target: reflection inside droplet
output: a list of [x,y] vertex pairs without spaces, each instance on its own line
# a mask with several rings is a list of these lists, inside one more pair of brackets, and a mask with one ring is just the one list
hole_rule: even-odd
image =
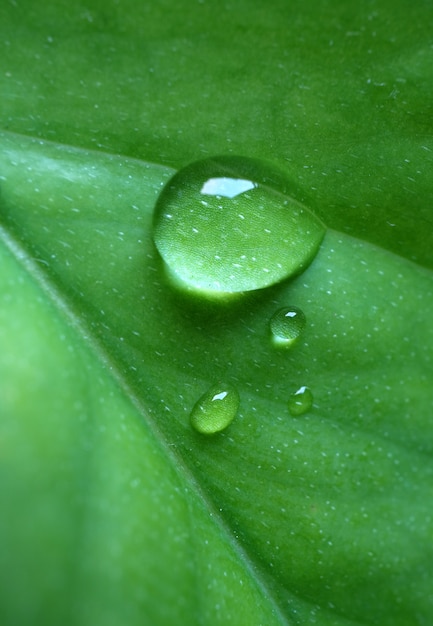
[[312,408],[313,400],[313,395],[310,389],[306,386],[301,386],[297,391],[290,395],[288,404],[290,412],[292,416],[297,416],[302,415]]
[[229,198],[233,198],[240,194],[255,188],[257,186],[251,181],[242,179],[238,179],[223,177],[219,178],[211,178],[206,181],[200,191],[202,194],[216,196],[220,196]]

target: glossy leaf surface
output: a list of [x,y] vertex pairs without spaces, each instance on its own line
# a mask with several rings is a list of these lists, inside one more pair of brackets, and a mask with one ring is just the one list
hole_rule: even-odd
[[[1,518],[1,623],[88,624],[212,624],[429,625],[432,620],[432,448],[433,304],[430,153],[428,79],[430,68],[427,4],[414,7],[382,1],[357,10],[337,3],[304,5],[239,3],[220,12],[203,2],[178,9],[168,3],[107,5],[13,4],[2,6],[3,43],[0,180],[1,248],[1,324],[0,387],[2,500],[8,504]],[[239,303],[209,303],[187,297],[167,285],[151,235],[152,210],[159,191],[178,165],[224,151],[270,159],[287,169],[297,195],[330,226],[314,263],[294,281],[256,293]],[[239,414],[227,430],[208,439],[191,430],[189,410],[210,385],[224,377],[240,394]],[[269,319],[284,306],[299,306],[308,321],[300,339],[289,351],[275,349],[269,335]],[[299,417],[289,416],[288,398],[304,384],[313,390],[312,410]]]

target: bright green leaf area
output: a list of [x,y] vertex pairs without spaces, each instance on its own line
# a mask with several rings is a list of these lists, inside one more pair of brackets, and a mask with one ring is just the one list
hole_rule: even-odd
[[297,184],[299,196],[330,226],[376,243],[433,268],[433,176],[432,98],[433,50],[430,39],[433,10],[430,0],[370,0],[360,3],[331,0],[233,0],[223,3],[206,1],[142,0],[48,0],[41,5],[30,0],[4,0],[0,6],[0,94],[0,125],[10,130],[81,147],[93,148],[179,167],[204,157],[230,153],[273,160],[282,166]]
[[[433,269],[432,3],[382,0],[361,3],[329,1],[138,2],[4,1],[0,7],[0,327],[0,624],[137,626],[208,625],[430,626],[433,622],[433,324]],[[316,212],[329,228],[311,266],[294,280],[226,303],[201,301],[170,287],[151,237],[152,211],[160,189],[177,168],[197,159],[229,153],[266,159],[283,169],[293,182],[292,195]],[[222,379],[235,386],[240,396],[239,413],[227,430],[212,436],[196,434],[189,424],[190,409],[209,387]],[[303,335],[290,350],[277,349],[270,339],[269,319],[284,306],[301,308],[307,320]],[[304,416],[290,416],[288,398],[304,384],[312,390],[315,403]]]
[[[334,624],[427,624],[433,613],[431,566],[433,559],[433,474],[431,429],[433,358],[433,286],[432,273],[388,252],[330,230],[310,268],[292,282],[226,304],[201,302],[170,288],[151,238],[152,210],[158,191],[172,171],[145,163],[4,135],[2,165],[3,276],[2,295],[2,431],[4,470],[15,519],[3,519],[8,550],[3,554],[7,613],[27,619],[34,614],[44,623],[61,615],[71,622],[139,623],[143,615],[152,615],[151,623]],[[209,384],[223,378],[237,387],[241,398],[240,413],[228,430],[209,439],[192,431],[188,413]],[[294,303],[307,317],[306,331],[292,350],[277,350],[270,339],[269,320],[276,309]],[[304,384],[311,388],[316,402],[309,415],[289,417],[288,395]],[[32,591],[16,605],[22,586]]]

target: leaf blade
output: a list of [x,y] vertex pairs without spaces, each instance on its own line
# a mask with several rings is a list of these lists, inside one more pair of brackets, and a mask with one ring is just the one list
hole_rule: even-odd
[[[3,219],[23,240],[66,299],[71,302],[138,399],[142,397],[148,419],[158,425],[159,439],[174,450],[235,535],[240,550],[246,550],[288,619],[312,622],[319,614],[322,622],[406,623],[415,614],[421,625],[431,612],[427,590],[431,519],[426,508],[431,500],[431,464],[423,462],[431,453],[427,437],[432,399],[428,388],[432,343],[428,311],[432,309],[432,273],[376,248],[329,230],[321,252],[309,270],[292,283],[261,295],[236,309],[218,309],[188,301],[166,288],[149,232],[153,200],[165,171],[155,167],[145,185],[143,164],[72,150],[72,156],[62,147],[22,142],[13,158],[3,162]],[[224,371],[234,379],[245,397],[241,415],[225,435],[207,443],[189,430],[188,413],[203,385]],[[289,297],[306,311],[310,327],[303,343],[289,356],[269,349],[267,319]],[[312,381],[316,404],[311,417],[291,421],[284,412],[288,385],[305,382],[306,374]],[[332,394],[342,373],[358,378],[349,395]],[[87,237],[90,222],[103,231],[94,250]],[[81,175],[79,182],[65,187],[65,173]],[[44,165],[33,169],[30,187],[24,184],[31,163]],[[400,410],[409,388],[410,400],[406,414]],[[352,559],[355,578],[347,578],[347,563]],[[362,487],[362,460],[370,470]],[[366,566],[367,553],[380,555]],[[137,196],[142,202],[139,220],[136,214]],[[73,209],[85,206],[85,220]],[[218,348],[209,362],[209,344]],[[411,314],[414,324],[408,329],[407,316]],[[40,197],[54,197],[51,206]],[[410,520],[408,502],[416,513]],[[41,191],[34,202],[34,185]],[[373,538],[389,535],[387,542]],[[365,597],[371,611],[365,614]],[[372,531],[374,551],[369,550]],[[358,503],[365,498],[365,511]],[[323,588],[322,576],[330,582]],[[359,603],[352,601],[358,591]]]

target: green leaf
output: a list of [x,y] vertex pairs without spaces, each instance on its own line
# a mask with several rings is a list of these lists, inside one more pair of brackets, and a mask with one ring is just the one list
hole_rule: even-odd
[[[144,295],[137,295],[146,271],[142,221],[145,217],[130,205],[128,182],[133,183],[134,198],[145,186],[148,200],[155,196],[155,181],[161,177],[161,168],[147,169],[143,164],[85,154],[62,148],[33,148],[23,141],[17,151],[7,139],[3,143],[3,219],[11,208],[14,225],[2,231],[2,328],[1,396],[3,467],[2,492],[11,507],[1,526],[3,570],[2,623],[68,623],[141,624],[144,614],[151,624],[184,623],[238,623],[240,606],[242,623],[281,623],[272,598],[267,598],[248,558],[234,545],[231,534],[172,447],[177,445],[163,438],[157,425],[151,423],[146,397],[155,393],[142,384],[131,389],[128,372],[134,369],[133,362],[124,365],[102,345],[105,314],[100,308],[94,323],[90,309],[101,306],[96,293],[123,307],[117,312],[133,319],[144,306]],[[145,351],[146,320],[143,316],[138,330],[130,331]],[[33,244],[16,240],[13,231],[23,227]],[[48,235],[49,252],[37,243],[39,233]],[[41,183],[39,201],[29,206],[35,187]],[[85,304],[83,290],[89,289],[96,299]],[[64,284],[55,268],[71,271]],[[80,286],[72,284],[78,270],[84,282]],[[78,245],[72,253],[68,239],[72,236]],[[144,360],[157,364],[151,351]],[[115,343],[126,339],[116,331]],[[155,398],[153,405],[160,412],[161,402]],[[110,276],[111,285],[104,284],[104,276]],[[127,230],[126,242],[119,228]]]
[[[22,355],[5,364],[3,398],[17,390],[4,410],[8,449],[19,449],[22,438],[33,442],[29,462],[15,457],[12,474],[47,500],[39,524],[58,526],[59,555],[50,532],[41,547],[38,530],[27,540],[55,559],[71,559],[71,540],[85,558],[73,566],[79,605],[89,606],[83,620],[99,615],[92,603],[105,604],[106,593],[113,605],[109,612],[124,611],[125,596],[106,592],[122,572],[137,612],[148,609],[154,591],[146,576],[162,581],[157,603],[153,621],[163,623],[180,613],[217,623],[218,607],[232,598],[237,610],[225,607],[221,622],[268,623],[275,604],[296,623],[327,623],[327,609],[361,623],[409,623],[413,616],[431,615],[429,564],[432,558],[431,537],[432,445],[427,436],[432,405],[430,389],[433,335],[430,320],[433,298],[431,273],[377,248],[330,231],[312,266],[291,284],[261,292],[232,309],[188,300],[165,284],[164,275],[151,238],[152,207],[159,188],[170,172],[148,164],[13,137],[3,136],[3,242],[16,259],[3,293],[16,331],[9,354]],[[229,430],[209,441],[191,431],[188,412],[207,385],[223,376],[235,384],[241,396],[241,413]],[[288,353],[273,349],[267,324],[275,309],[292,302],[301,307],[309,323],[301,344]],[[313,412],[296,420],[288,416],[288,396],[301,384],[309,384],[316,398]],[[200,569],[217,568],[221,550],[223,562],[238,551],[239,564],[217,569],[222,580],[207,582]],[[268,591],[254,603],[269,615],[264,621],[247,614],[251,595],[262,583]],[[212,534],[229,546],[209,548],[209,561],[198,552]],[[53,508],[49,484],[56,484],[59,460],[63,475]],[[26,393],[25,382],[34,368],[39,377]],[[248,558],[249,589],[244,588],[243,558]],[[49,593],[50,581],[41,580],[40,596]],[[53,577],[60,564],[47,562],[47,570]],[[210,607],[197,605],[197,594],[209,600]],[[103,592],[84,582],[95,577]],[[176,591],[184,604],[179,607],[170,596]],[[30,544],[25,552],[33,563],[36,556]],[[12,296],[18,285],[23,292],[17,302]],[[13,525],[11,542],[22,536]],[[19,501],[28,509],[26,490]],[[216,603],[205,583],[215,588]],[[28,396],[29,408],[17,403]],[[26,420],[13,428],[17,415]],[[46,446],[54,458],[45,459]]]
[[[433,617],[432,580],[432,399],[433,357],[432,199],[429,77],[431,70],[430,5],[380,0],[359,8],[339,3],[237,3],[222,9],[215,4],[135,3],[10,4],[0,8],[3,33],[1,123],[0,186],[0,346],[0,481],[4,511],[0,519],[1,567],[0,617],[3,624],[211,624],[430,625]],[[295,183],[297,198],[315,210],[330,228],[312,265],[298,278],[230,304],[201,302],[169,287],[151,237],[152,208],[162,186],[181,164],[225,151],[267,159],[284,168]],[[189,423],[190,408],[213,383],[224,378],[240,392],[240,412],[227,430],[208,438],[194,432]],[[291,350],[277,350],[270,340],[269,319],[282,306],[298,306],[307,316],[305,331]],[[295,418],[288,411],[289,396],[304,384],[313,390],[312,411]]]
[[433,15],[431,3],[402,0],[369,0],[360,6],[336,1],[273,0],[265,4],[250,0],[234,0],[223,7],[213,2],[175,2],[171,0],[144,3],[139,0],[78,1],[48,0],[42,8],[30,0],[2,3],[0,14],[2,71],[0,75],[0,122],[3,128],[68,144],[122,154],[176,167],[201,158],[226,153],[262,158],[279,163],[299,186],[299,193],[329,226],[373,242],[433,268],[432,180],[433,144],[431,132],[433,55],[430,26]]

